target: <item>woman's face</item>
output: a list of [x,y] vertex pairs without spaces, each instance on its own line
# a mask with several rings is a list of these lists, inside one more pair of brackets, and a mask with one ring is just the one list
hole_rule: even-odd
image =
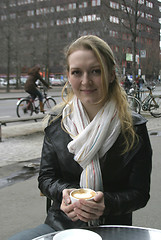
[[69,69],[68,75],[68,79],[70,83],[74,93],[80,100],[86,109],[90,107],[97,106],[94,104],[100,105],[100,109],[104,103],[98,104],[97,103],[102,99],[103,93],[101,78],[101,66],[93,52],[94,51],[88,50],[77,50],[71,54],[68,59]]

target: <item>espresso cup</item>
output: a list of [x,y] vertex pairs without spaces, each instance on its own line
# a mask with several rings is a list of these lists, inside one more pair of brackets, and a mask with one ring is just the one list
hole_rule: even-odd
[[91,200],[95,197],[96,193],[94,190],[87,188],[79,188],[81,189],[76,189],[72,191],[71,190],[70,197],[72,203],[73,203],[81,199],[90,200]]

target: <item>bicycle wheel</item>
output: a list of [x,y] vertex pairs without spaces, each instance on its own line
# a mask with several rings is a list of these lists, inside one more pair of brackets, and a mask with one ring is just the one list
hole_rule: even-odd
[[45,101],[44,102],[44,108],[51,109],[56,105],[56,103],[55,99],[54,99],[51,97],[47,97]]
[[152,96],[154,97],[150,100],[149,105],[149,111],[152,116],[157,118],[161,117],[161,96]]
[[31,116],[33,113],[33,106],[30,100],[28,99],[23,99],[21,100],[17,103],[17,105],[16,112],[18,117],[24,117]]
[[138,99],[133,96],[131,96],[127,95],[127,101],[128,99],[129,106],[131,110],[136,112],[139,113],[140,113],[141,109],[141,104]]

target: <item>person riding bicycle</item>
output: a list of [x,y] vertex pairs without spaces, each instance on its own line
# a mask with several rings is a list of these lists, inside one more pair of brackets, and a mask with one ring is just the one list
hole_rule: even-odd
[[40,80],[44,86],[45,85],[48,88],[50,88],[49,84],[45,81],[43,79],[40,74],[40,65],[35,65],[35,66],[29,69],[28,73],[28,77],[24,87],[25,91],[31,95],[33,102],[37,96],[39,98],[40,106],[40,111],[43,112],[44,112],[43,100],[43,96],[41,92],[38,90],[36,82],[38,80]]

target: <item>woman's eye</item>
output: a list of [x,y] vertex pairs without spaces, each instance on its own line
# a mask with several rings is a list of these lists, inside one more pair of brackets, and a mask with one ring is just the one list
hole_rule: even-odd
[[101,69],[93,69],[92,72],[92,74],[99,75],[101,74]]
[[81,74],[82,73],[78,70],[75,70],[71,72],[71,74],[77,76]]

